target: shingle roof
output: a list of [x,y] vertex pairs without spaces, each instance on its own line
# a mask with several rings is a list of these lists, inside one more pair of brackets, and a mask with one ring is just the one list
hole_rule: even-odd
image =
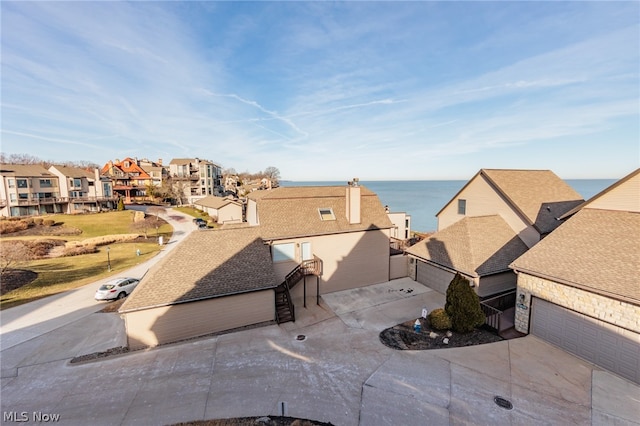
[[550,232],[560,224],[556,219],[584,201],[583,197],[550,170],[506,170],[484,169],[480,172],[497,186],[502,193],[511,201],[542,234]]
[[514,269],[585,289],[589,291],[640,305],[640,214],[632,212],[590,209],[582,209],[548,236],[511,264]]
[[68,177],[80,178],[84,177],[90,179],[95,179],[95,174],[90,171],[81,168],[73,167],[55,166],[56,169],[65,176]]
[[243,228],[245,229],[200,231],[194,232],[181,243],[179,248],[171,252],[150,270],[136,289],[121,307],[120,312],[124,312],[197,300],[272,288],[278,284],[271,260],[269,247],[260,239],[257,228]]
[[5,175],[9,175],[21,177],[47,176],[51,177],[56,176],[40,165],[24,165],[4,164],[0,164],[0,174]]
[[[452,199],[447,205],[457,198],[470,182],[480,175],[494,186],[497,192],[517,211],[522,215],[524,220],[535,227],[542,234],[548,234],[560,224],[556,219],[583,202],[583,197],[550,170],[521,170],[499,169],[481,169]],[[436,216],[442,212],[443,208]]]
[[176,159],[172,159],[169,164],[184,165],[184,164],[195,163],[195,158],[174,158]]
[[466,217],[439,232],[407,249],[407,253],[460,272],[476,277],[504,271],[509,269],[508,265],[519,256],[527,251],[527,247],[506,222],[498,215],[490,216]]
[[[310,186],[308,187],[281,187],[267,191],[254,191],[249,197],[256,200],[260,224],[261,234],[264,239],[276,239],[359,231],[370,229],[390,229],[392,225],[377,195],[365,187],[361,185],[361,219],[359,224],[350,224],[346,215],[346,186]],[[335,220],[321,220],[319,208],[331,208],[335,216]]]
[[226,197],[220,197],[209,195],[193,203],[194,204],[216,209],[219,209],[229,204],[242,205],[238,202],[233,200]]

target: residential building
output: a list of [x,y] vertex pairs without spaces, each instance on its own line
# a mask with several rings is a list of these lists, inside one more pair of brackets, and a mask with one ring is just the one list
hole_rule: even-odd
[[321,294],[388,281],[393,268],[390,260],[389,235],[393,226],[377,196],[367,188],[352,185],[347,187],[288,187],[252,192],[248,199],[248,223],[227,225],[218,230],[204,230],[191,234],[182,244],[180,250],[173,251],[147,274],[119,311],[124,317],[130,348],[156,345],[253,324],[295,321],[295,306],[316,303]]
[[159,159],[155,162],[151,161],[147,159],[138,160],[138,164],[151,178],[151,184],[156,188],[160,188],[169,176],[169,172],[167,168],[162,165],[162,159]]
[[58,178],[60,196],[68,201],[67,207],[64,213],[73,213],[96,212],[104,210],[111,210],[117,207],[117,196],[113,190],[113,185],[109,177],[101,176],[98,169],[88,170],[75,167],[51,166],[48,170]]
[[154,184],[154,179],[139,165],[139,161],[135,158],[128,157],[121,161],[117,159],[106,163],[101,170],[101,174],[110,178],[113,183],[113,189],[116,194],[124,199],[124,203],[131,203],[137,201],[144,201],[148,199],[147,191],[149,187]]
[[4,217],[12,217],[44,214],[63,213],[67,210],[68,198],[62,196],[60,192],[60,185],[58,177],[40,165],[24,165],[2,164],[0,168],[0,215]]
[[242,223],[243,219],[243,204],[237,201],[232,197],[221,197],[210,195],[194,202],[194,207],[205,212],[218,224]]
[[456,273],[460,273],[470,281],[481,298],[489,298],[494,295],[515,289],[517,278],[508,265],[560,225],[560,217],[584,201],[580,195],[550,170],[510,170],[482,169],[437,213],[438,223],[438,232],[406,250],[409,257],[409,276],[443,294]]
[[572,353],[636,383],[640,384],[640,171],[639,168],[579,206],[560,216],[564,221],[554,232],[513,262],[510,266],[517,272],[517,290],[515,324],[517,331],[533,334]]
[[221,186],[222,172],[221,167],[210,161],[197,158],[180,158],[171,160],[169,164],[169,173],[174,189],[181,193],[183,200],[190,204],[209,195],[215,195],[221,192]]
[[[276,276],[281,280],[298,265],[305,260],[318,259],[322,262],[319,287],[306,289],[306,297],[315,297],[318,290],[322,294],[387,281],[390,275],[390,255],[389,242],[392,224],[376,194],[358,183],[347,186],[305,187],[281,187],[267,191],[254,191],[247,195],[247,221],[250,226],[257,226],[264,241],[270,245]],[[303,289],[297,288],[293,298],[302,297]]]
[[261,240],[258,229],[246,228],[244,229],[200,231],[191,234],[182,242],[179,250],[174,250],[150,270],[119,310],[124,319],[129,348],[134,349],[166,343],[264,322],[272,322],[275,317],[275,288],[278,282],[273,269],[269,247]]

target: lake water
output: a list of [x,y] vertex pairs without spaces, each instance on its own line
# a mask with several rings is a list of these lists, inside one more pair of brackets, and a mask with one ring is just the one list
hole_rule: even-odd
[[[377,194],[383,205],[388,205],[391,212],[405,212],[411,216],[413,231],[431,231],[437,229],[437,220],[435,216],[456,193],[464,186],[467,181],[461,180],[450,180],[444,181],[424,180],[422,181],[360,181],[360,184],[365,186]],[[565,181],[586,200],[598,193],[616,181],[615,179],[568,179]],[[292,181],[283,181],[280,186],[346,186],[346,181],[318,181],[314,182]]]

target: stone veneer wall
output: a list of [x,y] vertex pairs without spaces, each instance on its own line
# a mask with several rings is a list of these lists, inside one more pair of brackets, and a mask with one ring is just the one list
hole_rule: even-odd
[[[640,334],[640,306],[633,305],[625,302],[619,301],[541,278],[519,272],[517,282],[517,297],[516,302],[515,325],[516,330],[525,333],[529,333],[529,323],[532,295],[580,313],[635,332]],[[519,301],[521,293],[525,295],[524,302]]]

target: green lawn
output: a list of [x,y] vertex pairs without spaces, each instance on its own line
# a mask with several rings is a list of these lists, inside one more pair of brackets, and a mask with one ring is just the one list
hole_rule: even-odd
[[208,221],[209,217],[207,213],[197,209],[196,209],[192,207],[184,206],[182,207],[173,207],[173,210],[176,210],[188,215],[189,215],[195,218],[203,218]]
[[[20,265],[19,269],[27,269],[37,273],[39,278],[29,284],[0,296],[0,310],[4,309],[81,286],[109,276],[120,276],[127,269],[152,257],[158,253],[160,248],[157,244],[154,228],[147,240],[141,243],[134,242],[109,244],[109,255],[112,271],[108,273],[106,246],[100,246],[97,253],[75,256],[36,260]],[[127,211],[74,216],[58,215],[52,217],[58,222],[63,222],[63,226],[75,227],[84,231],[79,235],[56,237],[68,240],[77,240],[106,235],[131,233],[132,213]],[[174,229],[161,219],[162,226],[158,229],[159,235],[168,241]],[[20,237],[20,239],[35,239],[52,238],[48,236],[34,236],[30,237]],[[11,239],[11,233],[1,239]],[[138,248],[141,252],[140,257],[135,253]]]

